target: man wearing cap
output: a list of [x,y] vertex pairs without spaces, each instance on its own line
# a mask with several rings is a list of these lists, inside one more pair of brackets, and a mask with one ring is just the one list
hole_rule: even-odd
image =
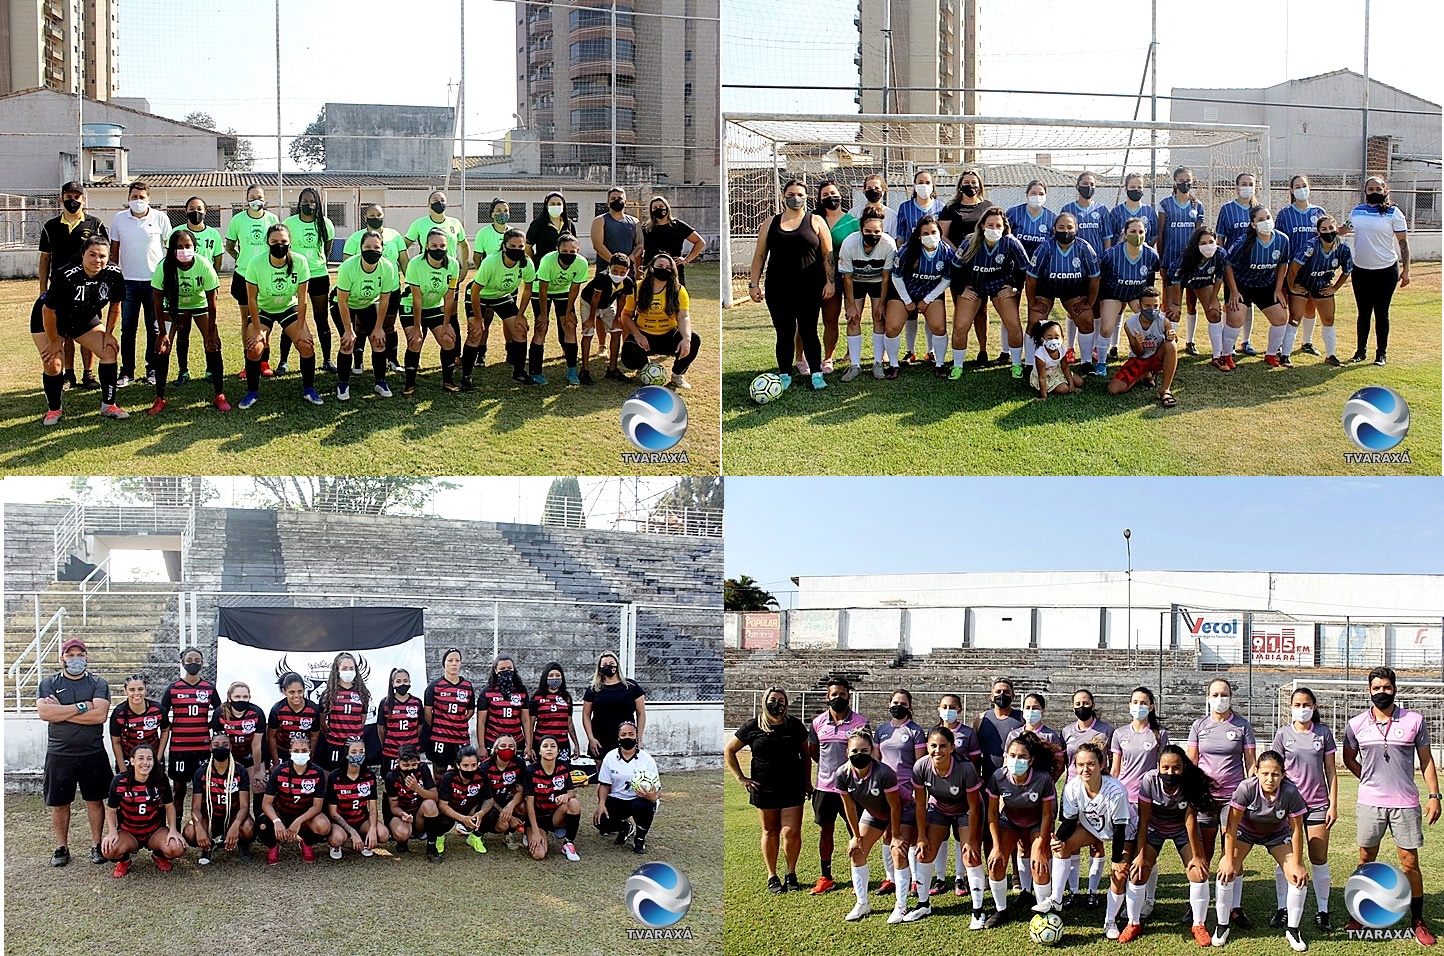
[[44,781],[45,804],[50,807],[57,846],[50,863],[62,867],[70,862],[68,838],[72,805],[77,785],[85,802],[91,833],[91,863],[104,863],[99,847],[104,819],[103,801],[107,795],[112,776],[103,743],[104,728],[110,707],[110,692],[107,682],[87,671],[87,647],[83,641],[73,638],[62,644],[62,671],[41,681],[37,691],[37,715],[49,724]]
[[[62,213],[44,223],[39,239],[39,295],[32,309],[31,334],[43,334],[42,308],[52,279],[78,259],[84,243],[93,236],[108,238],[106,227],[99,219],[87,213],[85,188],[82,182],[68,181],[61,188]],[[88,389],[98,389],[100,385],[92,369],[94,355],[87,349],[83,349],[84,382],[76,383],[74,364],[75,341],[67,339],[65,343],[65,356],[63,380],[53,384],[57,388],[81,386]]]

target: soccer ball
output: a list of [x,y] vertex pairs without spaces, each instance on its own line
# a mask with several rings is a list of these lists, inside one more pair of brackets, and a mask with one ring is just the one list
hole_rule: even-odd
[[639,372],[639,380],[644,385],[662,385],[669,379],[665,368],[658,362],[650,362]]
[[780,377],[774,373],[764,373],[754,379],[749,388],[749,395],[756,404],[766,404],[778,398],[783,393],[783,386]]
[[660,790],[660,779],[657,772],[649,769],[642,769],[633,775],[632,782],[633,789],[643,789],[653,792]]
[[1037,914],[1032,917],[1029,927],[1029,938],[1036,944],[1047,946],[1054,946],[1059,944],[1063,938],[1064,932],[1064,924],[1061,915],[1051,912],[1044,914]]

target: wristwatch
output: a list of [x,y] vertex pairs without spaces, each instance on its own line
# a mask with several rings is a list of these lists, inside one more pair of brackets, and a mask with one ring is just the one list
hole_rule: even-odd
[[1444,794],[1436,793],[1432,793],[1428,795],[1427,799],[1434,800],[1439,800],[1444,801]]

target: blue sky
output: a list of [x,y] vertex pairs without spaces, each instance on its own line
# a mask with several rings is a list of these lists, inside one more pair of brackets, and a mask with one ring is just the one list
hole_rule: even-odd
[[[1326,572],[1440,573],[1444,528],[1444,498],[1438,479],[1180,478],[756,478],[727,478],[725,570],[729,578],[748,573],[789,606],[784,592],[795,590],[789,578],[796,575],[987,570],[1106,570],[1126,567],[1123,527],[1131,527],[1134,569]],[[1046,502],[1058,507],[1057,532],[1046,542],[1036,533],[1038,508]]]

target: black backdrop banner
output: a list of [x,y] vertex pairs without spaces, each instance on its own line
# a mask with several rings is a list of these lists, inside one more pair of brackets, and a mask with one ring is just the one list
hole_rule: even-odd
[[423,608],[366,606],[360,607],[307,608],[293,607],[219,607],[217,634],[240,644],[273,651],[332,652],[374,649],[400,644],[425,633]]

